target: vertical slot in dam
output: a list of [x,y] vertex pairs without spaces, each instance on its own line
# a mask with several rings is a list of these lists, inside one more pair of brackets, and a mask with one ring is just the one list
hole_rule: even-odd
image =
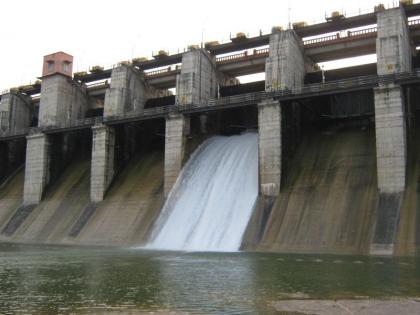
[[237,251],[241,244],[243,235],[253,210],[258,194],[258,137],[256,133],[247,132],[241,135],[227,137],[221,136],[214,136],[203,143],[197,150],[186,165],[180,175],[165,204],[152,232],[152,239],[146,247],[152,249],[200,251]]

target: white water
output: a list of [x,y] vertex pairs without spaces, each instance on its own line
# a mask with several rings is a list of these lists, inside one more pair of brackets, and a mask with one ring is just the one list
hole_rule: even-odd
[[152,236],[152,240],[146,247],[152,249],[199,251],[237,251],[241,244],[242,238],[253,210],[258,194],[258,138],[256,133],[246,133],[242,135],[228,137],[216,136],[211,138],[201,145],[190,159],[182,171],[168,198],[156,223]]

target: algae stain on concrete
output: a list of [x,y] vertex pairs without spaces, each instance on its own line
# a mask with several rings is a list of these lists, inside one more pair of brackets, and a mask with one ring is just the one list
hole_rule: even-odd
[[297,151],[287,176],[283,181],[281,193],[274,205],[262,242],[259,249],[263,250],[291,252],[366,253],[370,244],[375,208],[377,197],[375,143],[375,136],[373,130],[363,130],[353,127],[333,132],[309,134],[304,138]]

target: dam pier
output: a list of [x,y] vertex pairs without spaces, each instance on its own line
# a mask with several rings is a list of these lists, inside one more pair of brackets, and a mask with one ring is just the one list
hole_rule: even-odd
[[[150,59],[136,58],[129,62],[121,62],[110,69],[95,67],[88,73],[72,73],[73,57],[61,51],[44,57],[42,78],[35,84],[11,89],[0,96],[0,240],[10,242],[96,245],[146,245],[160,210],[188,160],[206,139],[213,135],[233,135],[252,130],[258,133],[258,198],[244,235],[241,248],[247,250],[290,252],[357,253],[377,255],[416,255],[420,250],[419,166],[420,60],[416,47],[420,45],[420,4],[404,4],[391,8],[378,5],[369,13],[349,17],[335,14],[322,23],[310,25],[296,23],[289,30],[274,26],[271,33],[252,37],[239,33],[227,43],[210,42],[200,46],[192,45],[182,53],[170,54],[162,50]],[[318,63],[375,54],[378,62],[324,71]],[[265,80],[241,84],[238,77],[265,72]]]

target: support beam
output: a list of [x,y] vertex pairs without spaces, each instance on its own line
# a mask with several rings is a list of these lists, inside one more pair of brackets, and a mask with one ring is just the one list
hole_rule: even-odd
[[91,202],[99,202],[104,199],[106,192],[110,185],[114,176],[114,164],[115,142],[115,132],[113,127],[102,125],[97,125],[92,127],[93,135],[92,152],[91,175]]
[[46,134],[39,133],[27,137],[26,163],[25,170],[24,193],[23,199],[24,205],[28,205],[37,204],[41,201],[44,189],[49,182],[50,174],[49,170],[50,160],[50,143],[49,138]]
[[274,100],[267,100],[258,104],[259,143],[259,168],[260,194],[267,197],[273,197],[278,195],[280,191],[281,179],[281,152],[282,148],[281,141],[281,106],[279,102]]
[[206,104],[209,98],[216,97],[219,79],[219,76],[216,69],[215,58],[203,49],[191,49],[191,50],[183,54],[181,72],[177,77],[176,90],[176,103],[182,105],[188,105],[192,104],[199,105]]
[[40,101],[38,127],[57,126],[63,125],[71,121],[82,119],[84,118],[88,105],[88,98],[86,92],[86,87],[73,80],[69,77],[59,73],[57,73],[42,78],[41,91],[41,97]]
[[186,136],[188,135],[190,123],[190,118],[180,114],[171,114],[166,119],[165,144],[164,176],[164,196],[167,197],[177,179],[182,168],[185,150]]

